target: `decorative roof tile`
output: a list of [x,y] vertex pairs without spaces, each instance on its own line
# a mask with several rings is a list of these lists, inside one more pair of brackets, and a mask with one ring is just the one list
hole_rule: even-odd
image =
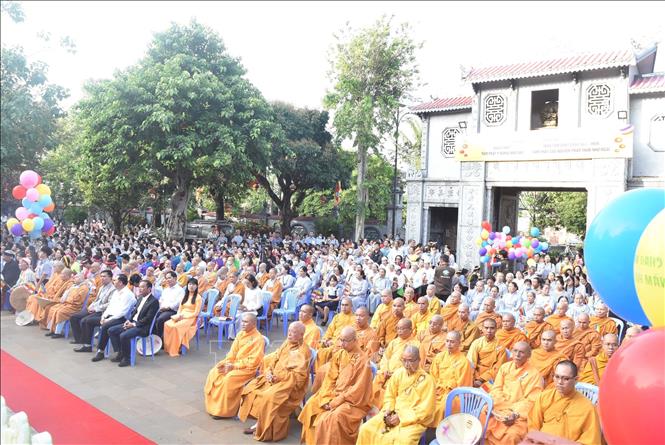
[[416,114],[420,114],[436,112],[471,109],[473,98],[469,96],[461,97],[444,98],[438,99],[411,107],[411,111]]
[[642,94],[658,92],[665,92],[665,73],[658,73],[651,75],[642,77],[638,77],[634,79],[629,88],[629,94]]
[[626,66],[635,64],[635,54],[630,50],[597,53],[592,53],[546,60],[514,64],[471,69],[465,79],[472,84],[496,81],[553,75]]

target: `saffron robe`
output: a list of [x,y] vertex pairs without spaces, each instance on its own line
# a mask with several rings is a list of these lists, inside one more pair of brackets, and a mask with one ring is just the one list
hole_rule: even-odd
[[307,344],[311,348],[316,349],[318,348],[321,334],[321,331],[312,318],[306,322],[302,323],[305,325],[305,333],[303,339],[305,344]]
[[404,311],[403,313],[405,318],[409,318],[410,319],[413,314],[419,311],[419,305],[414,301],[409,301],[411,302],[406,302],[405,305]]
[[47,329],[47,325],[49,318],[49,314],[52,308],[53,308],[60,303],[64,303],[63,298],[66,298],[64,294],[73,286],[73,280],[69,280],[64,282],[63,282],[60,288],[55,296],[55,300],[53,300],[53,304],[49,304],[43,308],[39,308],[38,312],[41,316],[41,319],[39,320],[39,324],[42,329]]
[[84,283],[78,286],[73,286],[68,289],[67,297],[63,303],[58,303],[50,307],[47,320],[42,318],[42,322],[46,321],[46,326],[50,328],[51,331],[55,333],[57,325],[64,322],[82,310],[84,301],[89,291],[89,285]]
[[429,322],[434,315],[428,311],[425,312],[425,314],[421,314],[419,310],[418,312],[412,314],[410,318],[412,322],[413,329],[416,334],[420,332],[427,332],[429,329]]
[[511,329],[513,330],[507,331],[503,329],[498,329],[496,333],[496,337],[498,341],[502,346],[511,351],[514,344],[518,342],[523,341],[528,342],[527,338],[521,330],[516,328]]
[[[442,420],[443,420],[447,396],[453,389],[464,386],[469,387],[473,385],[473,369],[466,355],[461,351],[451,354],[446,350],[436,356],[433,361],[429,371],[435,381],[436,395],[432,422],[427,426],[435,429]],[[453,413],[459,412],[459,400],[457,397],[452,405]]]
[[557,350],[563,354],[577,365],[578,369],[583,369],[586,362],[586,351],[584,345],[580,341],[573,337],[567,340],[558,334],[555,346]]
[[164,339],[164,350],[172,357],[178,357],[182,345],[189,349],[189,341],[195,336],[198,327],[196,323],[202,306],[202,299],[200,293],[193,305],[188,298],[185,304],[180,304],[177,314],[185,317],[181,320],[177,321],[171,319],[165,322],[163,335]]
[[614,334],[618,334],[618,329],[616,323],[612,319],[608,317],[604,317],[600,318],[595,316],[590,316],[590,328],[596,330],[600,334],[601,338],[605,335],[609,333]]
[[370,325],[373,329],[378,330],[379,324],[391,311],[391,306],[386,305],[382,303],[377,306],[377,307],[371,320]]
[[[579,381],[582,382],[594,385],[599,386],[609,359],[604,351],[602,351],[595,357],[589,358],[589,359],[580,374]],[[595,363],[595,369],[594,371],[593,363]]]
[[386,377],[384,372],[395,373],[396,370],[402,367],[401,357],[407,345],[412,345],[419,348],[419,343],[415,337],[411,335],[411,338],[404,340],[400,336],[391,341],[385,351],[378,367],[378,371],[372,384],[372,390],[373,396],[372,401],[372,405],[378,407],[382,407],[386,383],[388,382],[391,377]]
[[467,352],[473,342],[481,336],[481,333],[476,324],[470,320],[462,321],[459,317],[455,317],[447,326],[447,333],[453,330],[461,333],[461,341],[460,350],[463,352]]
[[441,314],[440,313],[442,309],[441,302],[437,297],[430,297],[432,298],[427,297],[429,298],[428,311],[433,315]]
[[417,334],[416,337],[420,345],[420,349],[421,367],[427,372],[429,372],[431,364],[435,356],[445,350],[446,332],[442,331],[436,334],[432,334],[429,329],[428,330]]
[[590,328],[583,331],[576,329],[572,335],[579,340],[583,344],[585,348],[585,356],[587,360],[592,357],[597,356],[600,352],[602,348],[602,342],[600,334],[596,331]]
[[[316,367],[317,369],[329,361],[334,351],[338,347],[337,343],[342,330],[346,326],[355,326],[355,315],[352,313],[347,314],[340,312],[334,316],[332,321],[325,333],[324,337],[317,352],[316,363]],[[329,339],[332,343],[330,346],[324,347],[322,342]]]
[[560,326],[562,321],[567,320],[574,321],[573,319],[567,316],[560,316],[556,314],[546,317],[545,321],[546,321],[552,326],[552,330],[554,330],[558,335],[560,332]]
[[537,323],[536,321],[530,321],[526,323],[525,329],[527,338],[532,349],[539,348],[541,343],[540,339],[543,332],[547,330],[554,330],[553,326],[549,322],[545,321],[541,323]]
[[452,304],[449,303],[442,307],[441,306],[440,314],[443,318],[444,322],[444,328],[450,330],[449,324],[455,319],[457,318],[459,306],[460,303]]
[[556,349],[549,352],[541,348],[533,349],[530,360],[531,364],[535,366],[539,371],[544,380],[544,385],[547,389],[553,387],[553,378],[555,367],[560,362],[569,358]]
[[490,313],[482,311],[478,313],[477,318],[473,321],[481,330],[483,325],[483,321],[489,318],[493,318],[497,323],[497,329],[501,327],[502,319],[501,315],[495,312]]
[[489,342],[485,336],[473,341],[467,354],[467,358],[474,367],[474,380],[480,380],[484,382],[494,380],[501,365],[505,363],[507,359],[506,349],[500,345],[496,338]]
[[397,337],[397,329],[396,331],[397,324],[401,318],[397,318],[391,311],[379,324],[377,334],[380,345],[385,348],[390,342]]

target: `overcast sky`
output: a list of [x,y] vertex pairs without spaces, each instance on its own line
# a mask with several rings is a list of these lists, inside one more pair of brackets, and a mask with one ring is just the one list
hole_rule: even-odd
[[[240,58],[248,72],[247,76],[263,93],[268,100],[282,100],[299,105],[319,108],[328,83],[326,73],[328,69],[327,50],[334,41],[333,34],[348,21],[354,28],[372,24],[382,14],[394,14],[397,22],[409,22],[413,28],[413,38],[425,44],[418,54],[423,86],[415,93],[421,100],[469,93],[460,80],[460,65],[480,66],[538,59],[580,52],[629,48],[631,37],[641,41],[665,41],[665,4],[652,2],[575,2],[527,3],[517,2],[493,3],[372,2],[23,2],[26,21],[15,25],[3,15],[1,30],[2,45],[22,45],[30,60],[42,59],[50,66],[49,81],[68,87],[72,96],[64,103],[65,109],[81,97],[83,82],[88,79],[110,78],[116,69],[123,69],[136,62],[143,56],[154,33],[165,30],[171,22],[187,23],[193,18],[217,31],[225,43],[230,54]],[[55,40],[68,34],[77,46],[77,54],[71,55],[59,49],[46,49],[45,43],[35,36],[42,31],[50,32]],[[665,53],[659,57],[658,68],[665,69]]]

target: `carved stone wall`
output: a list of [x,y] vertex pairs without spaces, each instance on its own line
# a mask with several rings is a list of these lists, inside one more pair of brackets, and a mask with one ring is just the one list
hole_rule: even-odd
[[438,184],[425,184],[424,200],[427,202],[442,203],[457,203],[459,200],[459,186],[456,182],[454,185]]

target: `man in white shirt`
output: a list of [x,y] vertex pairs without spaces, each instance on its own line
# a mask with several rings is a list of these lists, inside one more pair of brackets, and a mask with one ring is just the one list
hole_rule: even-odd
[[70,319],[71,330],[74,338],[70,343],[73,344],[82,344],[90,346],[86,343],[90,340],[94,327],[98,326],[103,313],[110,303],[110,299],[116,289],[112,281],[112,271],[107,269],[100,272],[101,282],[101,287],[97,292],[96,297],[92,303],[88,305],[87,312],[83,312],[73,315]]
[[159,300],[159,313],[155,322],[154,333],[160,337],[163,337],[163,326],[172,316],[176,314],[180,304],[185,294],[184,290],[177,282],[177,274],[171,271],[166,274],[165,282],[166,287],[163,287],[161,296]]

